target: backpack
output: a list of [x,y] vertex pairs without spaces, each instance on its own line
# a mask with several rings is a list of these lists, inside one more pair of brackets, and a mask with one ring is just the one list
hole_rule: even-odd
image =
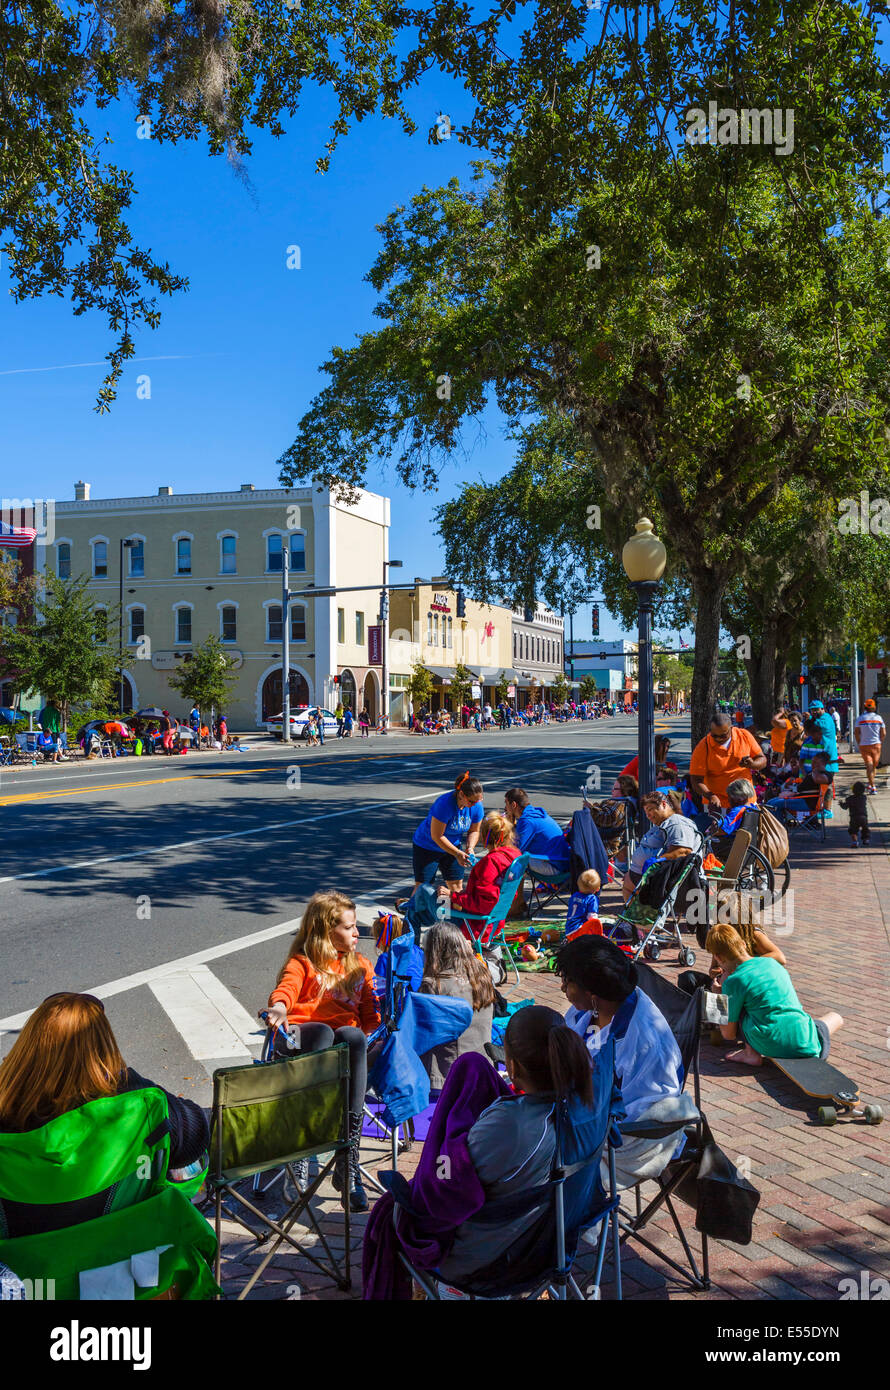
[[757,846],[773,868],[779,868],[786,860],[790,851],[787,830],[768,808],[764,807],[759,812],[757,834]]

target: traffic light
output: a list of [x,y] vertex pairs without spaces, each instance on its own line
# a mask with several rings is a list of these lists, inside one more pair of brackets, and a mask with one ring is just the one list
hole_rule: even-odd
[[801,674],[798,678],[799,685],[803,686],[806,682],[806,677]]
[[460,619],[466,618],[466,605],[464,592],[462,588],[458,588],[456,592],[456,616]]
[[599,636],[600,631],[599,610],[598,605],[593,605],[591,616],[592,626],[592,634],[594,637]]

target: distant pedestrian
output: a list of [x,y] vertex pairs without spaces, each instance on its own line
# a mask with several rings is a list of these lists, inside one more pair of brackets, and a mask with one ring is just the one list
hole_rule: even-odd
[[342,735],[344,738],[352,736],[354,723],[354,716],[351,708],[347,706],[343,713],[342,726]]
[[169,712],[164,709],[160,723],[162,734],[162,746],[166,754],[170,755],[173,750],[173,730],[174,726],[172,718]]
[[875,772],[879,764],[883,740],[886,735],[886,728],[883,720],[876,710],[876,703],[872,698],[865,701],[863,712],[854,725],[853,733],[866,770],[868,785],[866,791],[867,796],[875,794]]
[[364,705],[359,715],[359,720],[360,734],[362,738],[368,737],[371,723],[370,713],[367,705]]
[[319,744],[323,747],[325,739],[324,718],[324,713],[321,707],[316,707],[316,726]]
[[335,717],[337,724],[337,737],[341,739],[344,735],[344,706],[339,702],[335,710]]

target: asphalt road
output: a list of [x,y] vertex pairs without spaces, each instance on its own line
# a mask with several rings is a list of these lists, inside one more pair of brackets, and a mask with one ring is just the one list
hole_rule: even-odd
[[[324,748],[291,750],[257,739],[249,752],[3,770],[0,786],[0,1051],[6,1054],[25,1015],[47,994],[69,988],[101,995],[125,1056],[136,1069],[169,1089],[208,1103],[212,1069],[255,1056],[263,1035],[255,1011],[264,1004],[309,895],[320,887],[336,887],[356,898],[366,927],[411,879],[411,836],[433,800],[466,768],[484,782],[487,808],[501,808],[504,788],[519,783],[563,824],[580,802],[580,786],[598,768],[604,795],[636,747],[636,721],[619,718],[480,735],[473,731],[432,739],[402,737],[327,742]],[[675,753],[688,751],[688,722],[669,720]]]

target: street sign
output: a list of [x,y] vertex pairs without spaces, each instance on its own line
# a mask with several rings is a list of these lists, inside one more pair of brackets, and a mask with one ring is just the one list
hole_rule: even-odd
[[373,625],[368,627],[368,649],[369,655],[368,659],[371,666],[382,665],[382,629],[380,625]]

